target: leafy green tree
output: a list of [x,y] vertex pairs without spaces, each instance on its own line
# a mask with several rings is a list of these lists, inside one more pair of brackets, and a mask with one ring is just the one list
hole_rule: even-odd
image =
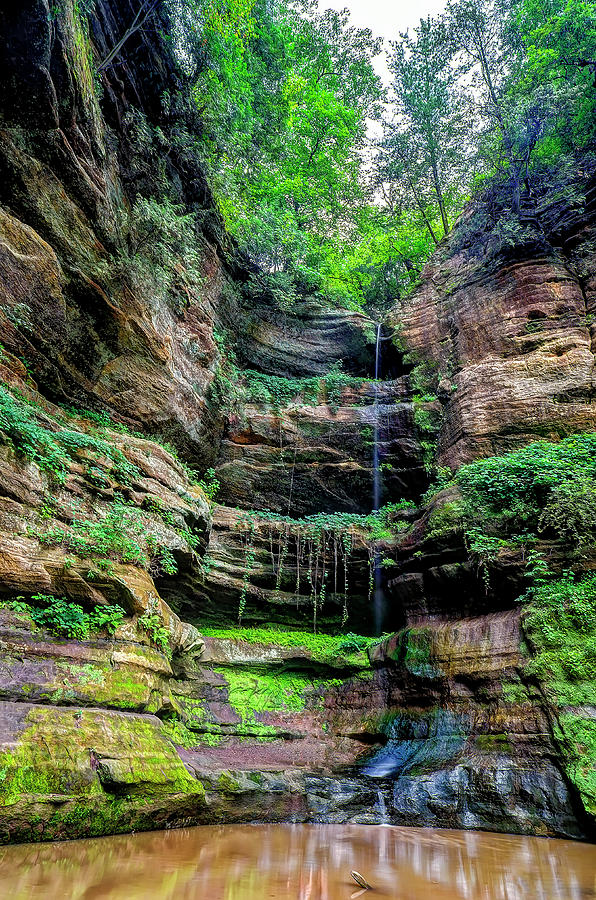
[[[381,47],[369,30],[352,27],[347,11],[320,11],[316,0],[166,0],[170,15],[169,35],[179,62],[183,89],[191,96],[199,126],[179,138],[201,156],[226,226],[259,269],[249,284],[283,305],[312,294],[339,304],[377,309],[411,290],[426,259],[450,229],[469,196],[474,195],[477,209],[485,205],[487,222],[498,222],[502,242],[518,241],[521,226],[539,226],[537,196],[559,177],[572,192],[577,156],[594,141],[596,90],[596,3],[592,0],[449,0],[444,17],[425,20],[393,44],[390,65],[393,77],[389,104],[371,62]],[[366,123],[384,112],[383,138],[372,151]]]
[[[193,93],[205,125],[200,140],[216,196],[229,229],[269,277],[286,286],[289,274],[304,288],[322,292],[339,300],[361,300],[355,278],[335,269],[346,244],[357,242],[358,216],[367,198],[367,185],[362,172],[367,117],[378,114],[382,88],[370,61],[381,47],[370,31],[351,27],[347,13],[328,10],[321,14],[313,1],[297,5],[261,0],[231,0],[227,16],[220,11],[223,0],[211,0],[197,11],[197,28],[202,35],[198,52],[210,61],[200,69]],[[190,28],[187,20],[178,26],[183,34]]]
[[513,7],[509,28],[518,44],[518,63],[514,70],[511,89],[517,98],[548,89],[552,95],[548,151],[551,155],[584,146],[594,139],[596,118],[596,4],[587,0],[523,0]]
[[459,92],[455,90],[455,70],[451,64],[448,34],[445,24],[428,18],[422,20],[413,35],[408,32],[401,34],[401,40],[394,43],[390,66],[394,78],[392,88],[394,96],[393,116],[391,122],[386,123],[385,154],[390,160],[387,173],[402,172],[431,237],[437,242],[429,211],[429,194],[437,205],[444,236],[449,232],[448,206],[461,180],[461,170],[466,158],[462,117],[464,109]]

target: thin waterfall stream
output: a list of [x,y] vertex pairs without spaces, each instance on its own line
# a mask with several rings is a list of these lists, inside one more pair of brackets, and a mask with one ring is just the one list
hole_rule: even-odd
[[376,332],[374,398],[373,406],[374,414],[373,458],[373,511],[379,510],[380,505],[380,478],[379,455],[379,408],[378,385],[381,357],[381,323],[378,323]]
[[[377,511],[380,507],[381,496],[379,443],[380,433],[379,400],[379,379],[382,349],[381,323],[377,323],[375,357],[375,373],[373,411],[374,418],[373,435],[373,511]],[[373,558],[374,574],[374,612],[375,630],[377,634],[381,633],[383,606],[383,597],[381,581],[381,569],[379,552],[375,549]]]

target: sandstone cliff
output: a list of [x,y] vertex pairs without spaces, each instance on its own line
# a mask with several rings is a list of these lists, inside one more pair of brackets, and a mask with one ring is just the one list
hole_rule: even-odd
[[[38,840],[198,822],[263,820],[391,822],[585,836],[593,810],[567,771],[565,739],[539,680],[527,677],[523,619],[515,599],[524,588],[520,554],[502,553],[489,589],[457,523],[445,516],[449,493],[421,503],[436,462],[456,468],[469,460],[596,426],[593,380],[593,175],[577,174],[586,202],[573,208],[544,199],[543,232],[501,252],[487,239],[465,243],[465,221],[427,267],[419,291],[389,313],[382,331],[382,384],[373,384],[376,329],[369,317],[306,300],[291,311],[278,308],[226,235],[199,160],[178,138],[179,127],[195,127],[190,109],[175,104],[181,78],[158,28],[131,36],[119,64],[94,81],[90,60],[104,56],[131,17],[127,0],[99,0],[87,23],[70,1],[34,0],[0,14],[0,72],[6,88],[0,101],[0,376],[0,561],[2,840]],[[150,204],[157,199],[180,230],[183,213],[195,216],[173,252]],[[377,425],[386,515],[372,518],[373,446]],[[314,616],[321,631],[344,634],[322,643],[292,630],[309,631]],[[240,615],[244,626],[279,625],[292,637],[258,630],[232,631]],[[395,634],[376,643],[344,633],[372,635],[380,627]],[[220,482],[215,504],[209,496],[214,477]]]

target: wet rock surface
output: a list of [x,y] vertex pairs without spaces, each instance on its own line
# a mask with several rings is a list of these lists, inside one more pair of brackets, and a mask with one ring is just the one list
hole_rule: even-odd
[[[368,651],[339,651],[325,657],[301,647],[201,634],[201,626],[243,624],[311,627],[373,633],[374,554],[363,528],[353,527],[348,544],[334,532],[316,566],[332,573],[323,595],[312,590],[313,547],[279,517],[369,513],[371,506],[374,427],[378,423],[384,500],[418,500],[428,485],[428,457],[438,440],[440,462],[451,466],[531,441],[595,427],[593,329],[593,184],[587,172],[584,209],[551,209],[544,242],[483,258],[452,246],[430,263],[414,298],[388,315],[384,338],[395,337],[386,381],[343,385],[335,403],[323,393],[312,402],[250,403],[234,412],[221,394],[222,331],[240,367],[280,378],[316,378],[342,362],[344,372],[370,379],[374,371],[375,328],[367,316],[307,300],[289,313],[245,290],[251,271],[226,234],[201,167],[177,150],[161,100],[178,78],[158,28],[132,35],[119,68],[104,75],[101,105],[90,99],[73,50],[72,9],[39,1],[0,12],[1,125],[0,130],[0,375],[14,418],[0,420],[0,841],[44,840],[208,822],[293,821],[413,824],[583,837],[593,826],[564,770],[564,749],[555,737],[556,718],[537,682],[526,677],[523,627],[515,600],[524,587],[519,556],[504,556],[489,594],[456,526],[432,515],[451,501],[447,493],[422,511],[400,511],[400,539],[382,532],[377,541],[388,636]],[[148,197],[159,188],[151,154],[133,143],[139,114],[166,136],[166,184],[186,210],[201,213],[194,239],[202,270],[193,284],[174,279],[168,295],[131,281],[125,221],[138,193]],[[62,598],[86,611],[118,603],[125,615],[114,634],[98,631],[82,640],[37,626],[25,608],[36,596]],[[91,17],[91,40],[104,53],[127,21],[123,3],[99,0]],[[218,506],[208,502],[204,487],[154,435],[170,441],[198,474],[212,464],[221,483]],[[430,362],[437,398],[421,393],[414,370]],[[153,614],[166,634],[160,644],[140,622]],[[14,414],[35,440],[32,446],[18,445]],[[131,548],[137,522],[151,539]],[[105,521],[121,543],[106,546]]]

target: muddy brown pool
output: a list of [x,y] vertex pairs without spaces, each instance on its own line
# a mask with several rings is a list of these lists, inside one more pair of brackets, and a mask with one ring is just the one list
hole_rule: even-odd
[[[275,825],[207,827],[47,844],[22,845],[0,848],[0,897],[14,900],[37,898],[56,900],[153,900],[314,900],[346,900],[360,896],[365,900],[384,897],[399,900],[585,900],[596,897],[596,846],[565,841],[481,833],[371,826],[334,826]],[[375,890],[363,894],[349,875],[354,868],[369,881]]]

